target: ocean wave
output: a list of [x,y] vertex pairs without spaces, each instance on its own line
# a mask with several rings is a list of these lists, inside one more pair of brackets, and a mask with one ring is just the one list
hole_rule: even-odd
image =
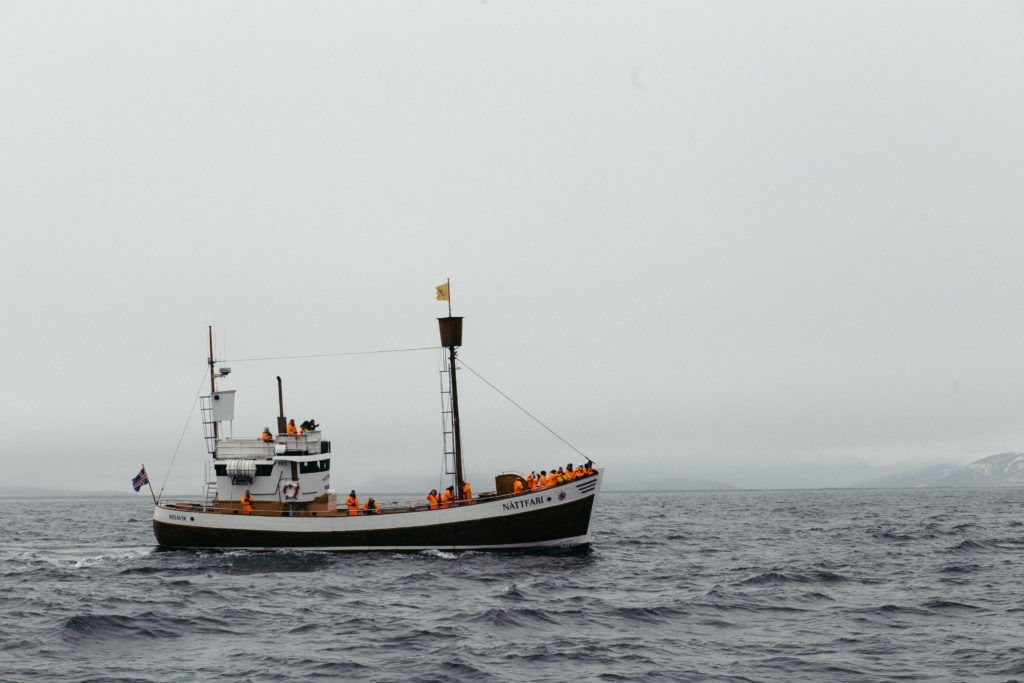
[[975,552],[989,549],[992,545],[990,543],[983,541],[976,541],[967,539],[960,542],[948,549],[952,552]]
[[[146,613],[138,616],[130,616],[111,614],[86,614],[70,617],[63,623],[62,634],[66,640],[85,642],[97,642],[108,640],[170,638],[179,638],[182,634],[181,627],[197,625],[190,619],[162,619],[151,613]],[[202,628],[206,632],[212,632],[209,624],[203,624]]]
[[116,563],[120,563],[145,557],[152,553],[152,549],[146,549],[144,550],[134,550],[82,558],[71,563],[71,567],[78,568],[94,567],[101,564]]
[[939,598],[935,598],[921,605],[925,608],[935,610],[957,609],[974,610],[981,610],[982,608],[959,602],[947,600]]

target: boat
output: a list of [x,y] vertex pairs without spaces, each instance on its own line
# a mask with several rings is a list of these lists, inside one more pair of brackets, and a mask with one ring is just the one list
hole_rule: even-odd
[[281,377],[277,377],[280,408],[276,433],[256,438],[234,438],[231,427],[234,418],[235,390],[219,390],[216,384],[230,373],[230,367],[215,368],[212,327],[210,331],[210,394],[199,398],[208,453],[206,491],[202,500],[161,500],[154,497],[153,528],[159,546],[170,548],[238,548],[255,549],[304,548],[333,551],[501,550],[585,545],[591,542],[592,514],[603,476],[603,468],[590,463],[550,486],[518,489],[530,478],[515,470],[495,474],[493,490],[466,497],[456,375],[457,349],[461,346],[463,317],[452,317],[449,304],[449,316],[438,319],[443,354],[442,411],[444,415],[444,481],[451,481],[452,498],[443,504],[421,499],[378,504],[377,512],[338,504],[338,494],[331,486],[331,475],[337,463],[331,443],[315,423],[306,423],[304,429],[290,434],[283,404]]

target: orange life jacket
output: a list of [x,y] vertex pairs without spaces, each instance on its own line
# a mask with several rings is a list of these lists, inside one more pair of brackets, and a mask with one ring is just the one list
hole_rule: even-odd
[[246,494],[241,498],[241,503],[245,514],[251,514],[253,509],[253,503],[251,495]]
[[359,505],[357,497],[349,495],[345,502],[348,508],[348,515],[353,516],[358,514]]
[[536,482],[534,475],[532,473],[526,477],[526,487],[532,490],[535,488]]
[[522,481],[517,478],[514,482],[514,493],[519,493],[523,491],[524,487]]
[[452,493],[446,488],[441,498],[442,506],[446,508],[451,506],[451,501],[454,497]]
[[368,514],[376,514],[379,510],[375,500],[373,503],[373,507],[370,507],[370,501],[368,500],[363,506],[363,510],[368,512]]
[[438,500],[437,496],[431,494],[427,494],[427,499],[429,503],[430,509],[438,509]]
[[463,498],[467,504],[471,504],[472,495],[471,491],[471,487],[469,483],[465,481],[463,488]]
[[292,423],[287,424],[287,433],[291,435],[297,434],[297,430],[296,426]]

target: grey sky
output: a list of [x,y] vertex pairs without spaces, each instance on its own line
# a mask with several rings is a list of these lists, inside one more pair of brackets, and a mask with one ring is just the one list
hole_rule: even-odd
[[[434,286],[451,277],[455,313],[466,317],[464,360],[609,470],[609,486],[643,476],[716,478],[742,485],[837,485],[863,468],[966,460],[1024,446],[1024,230],[1024,6],[1020,3],[873,3],[491,2],[0,2],[0,213],[4,242],[1,422],[9,484],[121,489],[143,461],[160,487],[205,368],[207,323],[215,323],[220,354],[232,359],[436,345]],[[438,352],[235,364],[230,386],[239,389],[235,435],[256,435],[276,414],[275,374],[284,376],[286,412],[320,420],[339,458],[333,477],[336,487],[381,488],[398,479],[435,484],[440,461]],[[580,458],[465,371],[461,388],[468,475],[480,490],[498,470],[544,468]],[[205,454],[194,417],[167,490],[196,490]]]

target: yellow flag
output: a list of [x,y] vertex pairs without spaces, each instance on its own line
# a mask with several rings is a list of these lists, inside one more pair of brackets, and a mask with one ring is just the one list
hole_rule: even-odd
[[449,301],[449,283],[444,284],[436,287],[436,300],[441,301]]

